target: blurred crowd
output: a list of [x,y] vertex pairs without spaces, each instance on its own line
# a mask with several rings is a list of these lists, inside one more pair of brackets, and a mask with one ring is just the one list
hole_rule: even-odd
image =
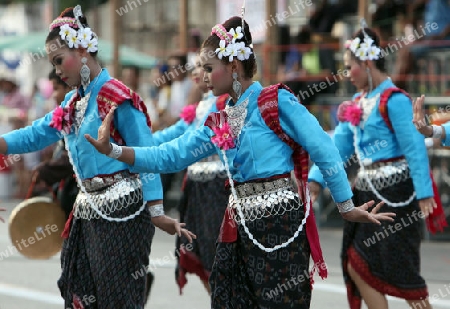
[[[289,48],[280,47],[281,58],[277,74],[277,81],[286,83],[297,93],[304,104],[308,106],[317,102],[317,98],[324,94],[335,94],[338,89],[338,85],[329,83],[335,79],[339,69],[339,64],[343,61],[335,54],[342,49],[343,39],[347,34],[343,29],[343,25],[351,23],[353,28],[359,28],[358,9],[358,1],[346,0],[320,0],[314,2],[314,6],[310,13],[307,22],[299,27],[297,33],[280,40],[280,44]],[[450,48],[450,2],[446,0],[375,0],[370,2],[368,22],[378,33],[382,39],[382,44],[387,48],[391,48],[390,52],[394,54],[395,63],[389,67],[389,73],[396,85],[408,91],[414,91],[418,89],[417,84],[409,82],[418,74],[434,75],[436,71],[443,73],[442,63],[427,62],[431,52],[435,52]],[[327,82],[328,86],[320,91],[310,91],[314,84],[318,85],[321,82]],[[421,89],[421,91],[428,91],[431,89]],[[433,93],[438,95],[443,93]]]

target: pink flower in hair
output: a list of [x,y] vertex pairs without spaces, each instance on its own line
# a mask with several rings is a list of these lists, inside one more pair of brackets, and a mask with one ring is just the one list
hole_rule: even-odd
[[191,124],[194,120],[196,116],[196,105],[192,104],[191,104],[184,107],[180,115],[180,119],[181,117],[187,124]]

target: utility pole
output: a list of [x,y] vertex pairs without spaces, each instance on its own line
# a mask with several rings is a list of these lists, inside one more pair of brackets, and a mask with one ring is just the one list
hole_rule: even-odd
[[[263,76],[265,84],[271,84],[273,81],[273,77],[276,72],[276,68],[278,63],[279,56],[278,58],[279,52],[273,49],[277,44],[277,38],[278,26],[276,24],[266,28],[266,38],[263,44],[264,56],[264,63],[267,67],[267,69],[264,69],[264,76]],[[277,7],[277,0],[265,0],[266,14],[266,20],[270,20],[276,15]]]
[[369,5],[368,0],[359,0],[358,7],[358,16],[365,19],[367,24],[370,28],[371,25],[371,22],[369,18]]
[[179,33],[179,41],[180,45],[179,47],[182,53],[187,53],[188,51],[188,0],[179,0],[180,12]]
[[120,75],[120,54],[119,50],[121,43],[121,23],[122,19],[115,10],[119,10],[121,2],[120,0],[110,0],[111,9],[112,35],[113,52],[112,75],[117,78],[120,78],[119,73]]

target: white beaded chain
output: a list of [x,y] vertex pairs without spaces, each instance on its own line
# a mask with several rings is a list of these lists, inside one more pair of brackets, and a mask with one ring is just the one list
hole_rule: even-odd
[[[133,219],[137,216],[144,210],[146,206],[145,201],[143,204],[135,213],[123,218],[113,218],[106,215],[101,212],[95,205],[90,195],[82,184],[77,168],[73,161],[72,155],[69,149],[69,144],[67,140],[67,136],[64,132],[63,134],[65,142],[65,146],[68,153],[69,160],[73,167],[74,172],[76,177],[77,183],[80,189],[85,195],[89,204],[94,211],[102,218],[108,221],[113,222],[124,222]],[[81,123],[80,126],[81,128]]]
[[226,155],[225,150],[221,150],[224,159],[224,163],[231,189],[232,194],[235,201],[236,201],[238,213],[240,218],[240,222],[242,225],[245,231],[254,244],[262,250],[268,253],[273,252],[281,248],[287,247],[291,243],[296,239],[301,231],[302,231],[303,227],[306,223],[306,219],[308,218],[310,210],[310,199],[308,186],[306,186],[306,209],[305,216],[302,221],[299,227],[292,237],[285,242],[281,244],[275,246],[271,248],[266,247],[257,241],[249,230],[245,223],[244,215],[241,208],[240,200],[237,196],[236,190],[235,189],[233,180],[230,171]]
[[364,178],[372,192],[373,192],[378,199],[382,201],[388,205],[392,207],[400,207],[405,206],[411,203],[416,196],[416,192],[414,191],[413,193],[406,201],[402,202],[392,202],[383,197],[377,190],[374,186],[365,172],[364,164],[361,159],[359,150],[357,142],[357,129],[355,126],[354,131],[354,143],[355,153],[357,157],[359,165],[360,165],[360,169]]

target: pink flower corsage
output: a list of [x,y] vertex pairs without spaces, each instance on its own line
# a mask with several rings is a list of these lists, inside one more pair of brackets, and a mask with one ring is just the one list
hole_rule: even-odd
[[220,127],[213,128],[213,130],[216,135],[211,138],[211,141],[221,149],[226,150],[236,147],[235,146],[230,127],[228,123],[225,123]]
[[226,111],[222,110],[221,111],[210,114],[207,118],[205,122],[205,126],[208,126],[215,134],[211,139],[212,142],[222,150],[227,150],[235,147],[235,144],[231,130],[231,129],[227,121],[227,116]]
[[360,123],[363,112],[360,106],[356,103],[352,101],[344,101],[344,102],[340,104],[337,113],[337,117],[339,121],[344,122],[349,122],[353,125],[356,126]]
[[180,115],[180,118],[184,120],[187,124],[191,124],[194,120],[196,116],[196,105],[191,104],[184,107]]
[[70,113],[69,109],[59,106],[58,105],[53,112],[53,116],[51,121],[49,125],[59,131],[63,131],[67,134],[69,133],[71,128],[70,119]]

